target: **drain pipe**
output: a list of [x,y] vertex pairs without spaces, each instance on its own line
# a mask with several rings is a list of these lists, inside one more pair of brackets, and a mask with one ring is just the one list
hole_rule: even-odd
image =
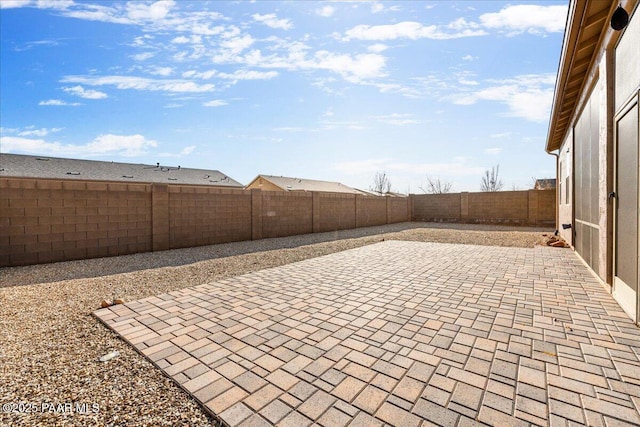
[[549,151],[545,151],[550,155],[554,156],[556,159],[556,198],[555,217],[555,221],[556,229],[554,233],[557,236],[559,233],[559,215],[560,195],[558,190],[560,182],[559,171],[559,153],[554,153]]

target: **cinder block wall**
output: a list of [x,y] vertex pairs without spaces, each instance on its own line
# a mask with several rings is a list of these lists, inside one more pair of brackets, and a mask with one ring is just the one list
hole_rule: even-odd
[[410,211],[410,198],[396,197],[386,197],[387,203],[388,223],[396,223],[401,222],[410,221],[411,216]]
[[262,238],[268,238],[295,235],[304,234],[313,232],[313,195],[310,193],[289,193],[281,191],[262,192]]
[[198,246],[236,241],[252,240],[252,202],[250,193],[233,189],[217,189],[204,187],[171,185],[168,189],[169,197],[169,248],[176,248]]
[[150,185],[138,184],[87,182],[54,180],[15,179],[0,179],[0,266],[22,265],[134,253],[152,250],[151,221],[151,198]]
[[365,227],[387,224],[387,207],[386,203],[387,198],[384,198],[372,196],[363,196],[357,195],[355,200],[356,206],[356,227]]
[[483,223],[483,222],[510,223],[516,224],[521,223],[526,224],[528,219],[528,210],[529,208],[527,191],[510,191],[508,192],[496,192],[468,193],[468,214],[467,221]]
[[314,218],[314,223],[313,232],[324,232],[356,228],[356,195],[350,194],[326,193],[315,193],[314,204],[314,212],[318,210],[319,218]]
[[345,229],[390,223],[408,221],[409,198],[394,200],[384,198],[325,193],[291,193],[255,190],[221,189],[197,186],[9,178],[0,178],[0,267],[23,265],[117,255],[203,245]]
[[466,193],[439,195],[414,195],[406,198],[378,197],[331,193],[291,193],[255,190],[220,189],[198,186],[7,178],[0,178],[0,266],[14,266],[117,255],[238,241],[348,229],[409,221],[449,221],[543,225],[553,225],[555,220],[555,190],[490,193]]
[[555,213],[556,203],[555,190],[529,190],[523,191],[488,192],[470,193],[464,192],[460,193],[412,195],[413,211],[412,220],[419,221],[478,223],[485,223],[536,226],[555,226]]
[[414,205],[413,218],[422,221],[451,222],[459,222],[461,219],[461,197],[460,193],[449,193],[447,194],[419,195],[414,195]]

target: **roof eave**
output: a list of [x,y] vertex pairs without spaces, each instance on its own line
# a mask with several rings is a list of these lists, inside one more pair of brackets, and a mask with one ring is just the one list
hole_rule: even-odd
[[[553,101],[546,145],[546,151],[551,152],[559,149],[561,145],[564,134],[560,137],[556,137],[560,109],[564,96],[564,89],[566,85],[571,68],[575,47],[579,38],[580,30],[588,2],[572,0],[570,3],[566,23],[561,56],[559,62]],[[576,17],[580,17],[580,21],[576,22]]]

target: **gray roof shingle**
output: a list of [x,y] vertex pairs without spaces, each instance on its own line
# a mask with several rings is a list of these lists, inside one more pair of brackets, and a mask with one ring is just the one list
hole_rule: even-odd
[[0,153],[0,177],[15,177],[61,179],[109,181],[200,185],[236,188],[243,188],[242,184],[217,170],[210,170],[183,168],[179,166],[171,166],[136,164],[100,161]]

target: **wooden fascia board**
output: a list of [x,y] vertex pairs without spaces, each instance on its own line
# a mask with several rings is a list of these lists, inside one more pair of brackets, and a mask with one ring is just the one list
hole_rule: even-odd
[[559,148],[560,144],[557,140],[556,134],[558,133],[557,124],[558,117],[564,106],[564,95],[566,87],[569,82],[569,75],[577,46],[580,30],[587,9],[588,1],[574,0],[570,2],[561,56],[559,63],[555,89],[546,147],[546,151],[550,152]]

